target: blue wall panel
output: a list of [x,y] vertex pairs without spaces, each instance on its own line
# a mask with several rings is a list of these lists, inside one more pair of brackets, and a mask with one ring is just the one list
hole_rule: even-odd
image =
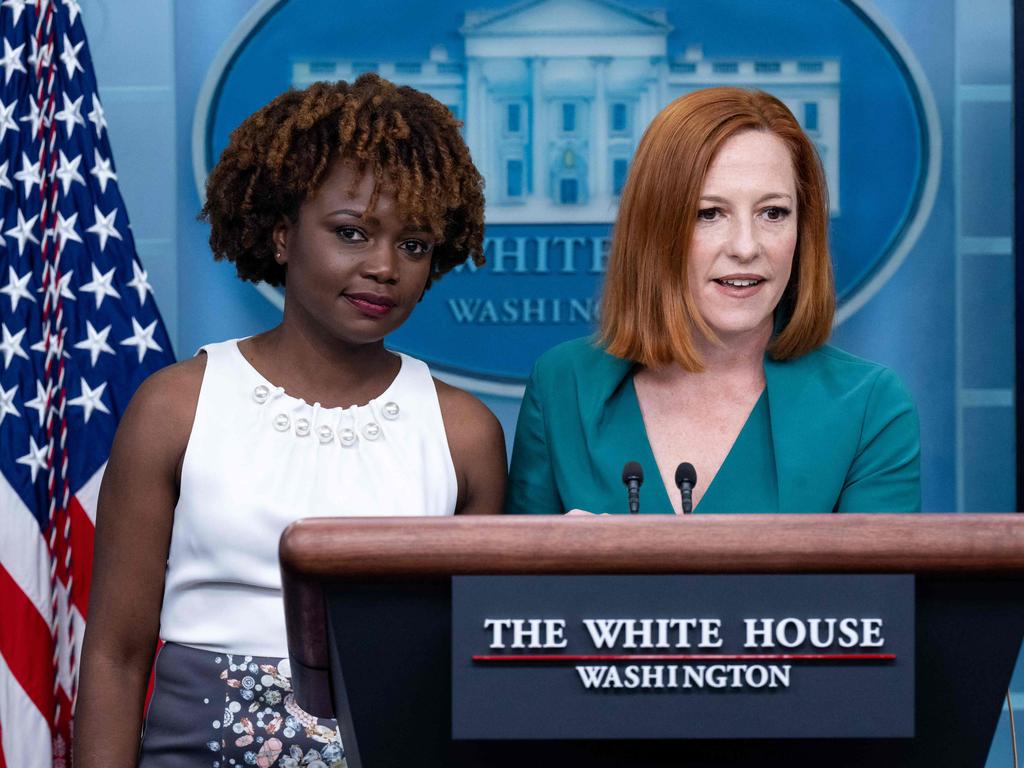
[[[1012,371],[1008,371],[1007,277],[985,279],[986,266],[1001,271],[1009,259],[1012,186],[1009,176],[1009,1],[993,0],[977,3],[931,3],[926,20],[911,0],[888,0],[875,4],[887,24],[906,41],[926,77],[937,108],[941,138],[941,174],[933,209],[911,254],[875,296],[836,329],[835,342],[853,352],[894,366],[915,396],[922,416],[924,499],[926,510],[963,509],[962,466],[969,450],[1006,450],[1001,432],[968,448],[965,438],[966,415],[980,396],[987,403],[993,396],[975,390],[1012,387]],[[211,3],[187,0],[145,8],[125,0],[105,0],[90,5],[86,16],[115,144],[115,157],[137,237],[179,354],[188,355],[208,340],[257,332],[277,322],[278,310],[247,285],[237,281],[230,265],[215,264],[209,259],[205,227],[194,220],[200,205],[192,167],[194,118],[200,91],[212,63],[245,15],[260,4],[251,0]],[[510,438],[518,405],[515,398],[480,392],[499,415]],[[978,334],[990,317],[1000,319],[981,340]],[[459,43],[457,36],[443,41],[451,48]],[[1011,420],[1012,403],[1001,412]]]
[[[997,277],[1009,259],[1011,186],[1009,175],[1010,105],[998,89],[1009,87],[1009,3],[995,0],[977,4],[934,3],[924,24],[917,3],[891,0],[877,5],[910,46],[926,74],[938,108],[943,139],[941,180],[933,212],[914,251],[893,278],[872,300],[837,329],[835,343],[895,367],[914,393],[922,413],[925,507],[931,509],[956,508],[953,465],[967,448],[960,439],[964,422],[957,409],[959,389],[1012,387],[1012,371],[1008,371],[1007,277]],[[210,262],[204,227],[193,220],[200,204],[192,173],[192,123],[200,86],[212,61],[237,24],[255,4],[249,0],[212,4],[189,0],[149,8],[123,0],[93,2],[85,14],[112,133],[120,178],[138,240],[179,354],[188,354],[209,339],[255,332],[276,322],[277,310],[234,277],[231,266]],[[487,397],[501,415],[509,433],[517,407],[513,398]],[[983,338],[978,335],[990,318],[999,318]],[[956,191],[957,172],[964,183]]]
[[[1011,254],[971,254],[965,258],[962,273],[965,299],[963,335],[964,339],[963,368],[964,387],[972,389],[1012,389],[1014,380],[1014,282],[1006,277],[1013,274]],[[1002,416],[1013,425],[1008,412]]]
[[974,406],[966,413],[964,434],[966,463],[964,475],[965,479],[965,497],[968,509],[979,512],[1013,512],[1015,505],[1015,489],[1013,484],[1006,481],[1014,477],[1015,467],[1015,455],[1012,449],[1015,426],[1011,419],[1006,418],[1008,409],[999,404]]
[[960,182],[963,199],[962,218],[962,235],[969,237],[1006,237],[1013,231],[1013,166],[1009,161],[1012,156],[1012,103],[1007,101],[972,103],[963,113],[962,138],[964,160]]

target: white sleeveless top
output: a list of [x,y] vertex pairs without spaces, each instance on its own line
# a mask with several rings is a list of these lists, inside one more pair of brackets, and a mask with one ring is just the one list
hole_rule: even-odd
[[203,347],[208,356],[193,426],[182,464],[180,495],[174,515],[159,633],[163,640],[217,652],[286,657],[287,649],[278,555],[279,537],[287,525],[302,517],[451,515],[456,505],[457,481],[433,380],[425,363],[402,354],[399,374],[383,394],[366,404],[342,409],[310,405],[268,382],[249,364],[233,340]]

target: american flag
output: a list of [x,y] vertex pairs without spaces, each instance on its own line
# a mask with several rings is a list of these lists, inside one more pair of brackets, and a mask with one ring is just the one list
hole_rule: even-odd
[[125,206],[119,192],[106,124],[77,0],[1,0],[0,9],[2,92],[0,99],[0,768],[69,765],[71,712],[76,692],[77,665],[88,605],[97,492],[118,420],[135,389],[147,375],[172,361],[171,346],[156,307],[146,273],[137,258]]

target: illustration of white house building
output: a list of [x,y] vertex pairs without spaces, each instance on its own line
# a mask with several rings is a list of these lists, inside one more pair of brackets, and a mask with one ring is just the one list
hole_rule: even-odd
[[366,70],[430,93],[463,120],[467,144],[486,181],[487,223],[596,223],[613,221],[631,157],[645,128],[661,108],[680,95],[708,86],[731,85],[759,88],[773,93],[791,109],[818,147],[828,180],[832,215],[839,213],[839,141],[840,63],[837,59],[705,58],[698,43],[680,51],[669,51],[668,35],[673,30],[665,10],[638,10],[612,0],[530,0],[497,10],[466,12],[461,31],[465,47],[463,60],[450,59],[445,46],[435,45],[426,61],[294,60],[291,83],[300,88],[321,80],[351,80]]

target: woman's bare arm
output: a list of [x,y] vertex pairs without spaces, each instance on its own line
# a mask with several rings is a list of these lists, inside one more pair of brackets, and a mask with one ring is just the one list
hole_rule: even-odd
[[98,499],[94,568],[75,719],[74,763],[77,768],[136,766],[146,688],[158,638],[167,556],[180,478],[180,468],[191,429],[205,365],[205,355],[159,371],[142,384],[126,410],[116,434]]
[[473,395],[436,380],[438,396],[450,450],[458,479],[458,497],[455,514],[500,514],[503,509],[507,477],[507,462],[504,435],[500,424],[492,412]]

